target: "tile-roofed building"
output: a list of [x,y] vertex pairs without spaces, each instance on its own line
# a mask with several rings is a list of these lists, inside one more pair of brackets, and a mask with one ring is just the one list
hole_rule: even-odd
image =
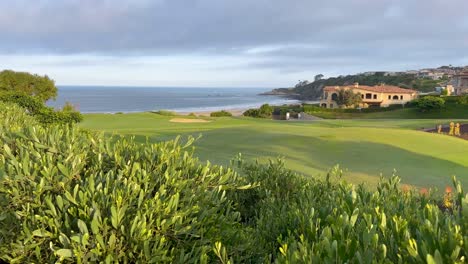
[[323,96],[320,105],[327,108],[334,108],[338,107],[336,100],[338,95],[338,91],[342,89],[346,90],[348,89],[352,89],[354,93],[358,93],[361,94],[362,100],[360,107],[366,108],[367,107],[387,107],[390,105],[398,104],[403,105],[412,100],[416,99],[418,96],[418,91],[410,89],[405,89],[397,86],[385,85],[372,86],[360,85],[356,82],[354,85],[342,86],[325,86],[323,90]]
[[468,94],[468,68],[465,68],[463,71],[453,76],[452,80],[452,84],[454,88],[455,92],[455,94],[459,95],[464,94]]

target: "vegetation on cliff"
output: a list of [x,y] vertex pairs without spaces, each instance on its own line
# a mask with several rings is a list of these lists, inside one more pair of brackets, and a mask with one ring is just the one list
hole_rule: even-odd
[[328,86],[334,86],[351,85],[356,82],[360,84],[372,86],[382,84],[399,86],[403,88],[414,89],[423,92],[427,92],[432,91],[443,82],[447,82],[447,79],[435,80],[424,78],[418,78],[413,74],[409,74],[387,75],[382,72],[378,72],[371,75],[366,75],[362,74],[352,75],[333,77],[325,79],[319,78],[315,78],[315,81],[311,83],[300,82],[302,84],[288,90],[284,88],[274,90],[267,94],[273,94],[289,96],[295,98],[305,100],[315,100],[321,97],[323,87]]

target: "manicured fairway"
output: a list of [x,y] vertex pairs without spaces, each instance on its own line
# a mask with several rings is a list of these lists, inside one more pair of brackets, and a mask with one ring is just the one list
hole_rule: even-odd
[[424,127],[433,127],[437,124],[449,122],[436,120],[327,120],[311,122],[294,122],[239,118],[216,118],[207,123],[180,123],[168,122],[172,117],[158,115],[150,113],[139,113],[135,114],[90,114],[85,116],[82,127],[125,135],[133,135],[142,142],[147,138],[153,142],[172,139],[179,135],[185,137],[203,135],[195,144],[197,156],[202,160],[207,160],[216,164],[227,165],[232,158],[241,152],[245,159],[257,159],[262,162],[279,157],[285,158],[287,167],[308,176],[323,177],[330,168],[339,163],[342,169],[346,169],[345,178],[351,182],[374,184],[380,175],[389,176],[396,170],[396,174],[402,177],[405,183],[420,187],[443,187],[451,184],[451,176],[456,175],[463,182],[464,186],[468,186],[468,141],[447,136],[422,132],[417,130]]

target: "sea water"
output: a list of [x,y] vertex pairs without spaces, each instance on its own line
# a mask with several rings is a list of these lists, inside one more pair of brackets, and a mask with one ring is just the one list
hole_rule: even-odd
[[128,112],[137,112],[163,110],[168,110],[180,112],[188,112],[211,111],[249,108],[258,107],[265,103],[274,105],[291,104],[298,103],[298,101],[276,96],[266,96],[258,94],[272,90],[269,88],[211,88],[195,87],[191,88],[183,87],[124,87],[102,86],[58,86],[58,95],[56,100],[51,100],[47,102],[48,105],[56,108],[61,108],[66,102],[70,102],[74,106],[83,113],[105,113]]

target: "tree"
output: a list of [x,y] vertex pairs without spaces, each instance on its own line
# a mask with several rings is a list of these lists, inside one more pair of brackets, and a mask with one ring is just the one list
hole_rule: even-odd
[[295,89],[296,88],[308,85],[310,82],[308,80],[304,80],[304,81],[299,80],[299,82],[295,85]]
[[271,116],[273,112],[273,108],[268,104],[263,104],[259,109],[259,113],[261,117],[269,117]]
[[42,76],[36,74],[32,74],[25,72],[17,72],[10,70],[5,70],[0,73],[0,92],[12,92],[24,94],[36,97],[37,98],[44,102],[50,99],[55,99],[57,95],[57,89],[55,85],[55,82],[46,75]]
[[417,99],[415,102],[416,107],[422,112],[424,112],[434,110],[438,110],[444,107],[446,101],[442,98],[433,96],[427,96]]
[[355,93],[350,89],[340,89],[337,94],[336,102],[340,107],[344,106],[348,107],[360,104],[362,102],[362,98],[360,93]]
[[323,74],[319,74],[314,77],[314,81],[322,80],[321,79],[325,76]]

